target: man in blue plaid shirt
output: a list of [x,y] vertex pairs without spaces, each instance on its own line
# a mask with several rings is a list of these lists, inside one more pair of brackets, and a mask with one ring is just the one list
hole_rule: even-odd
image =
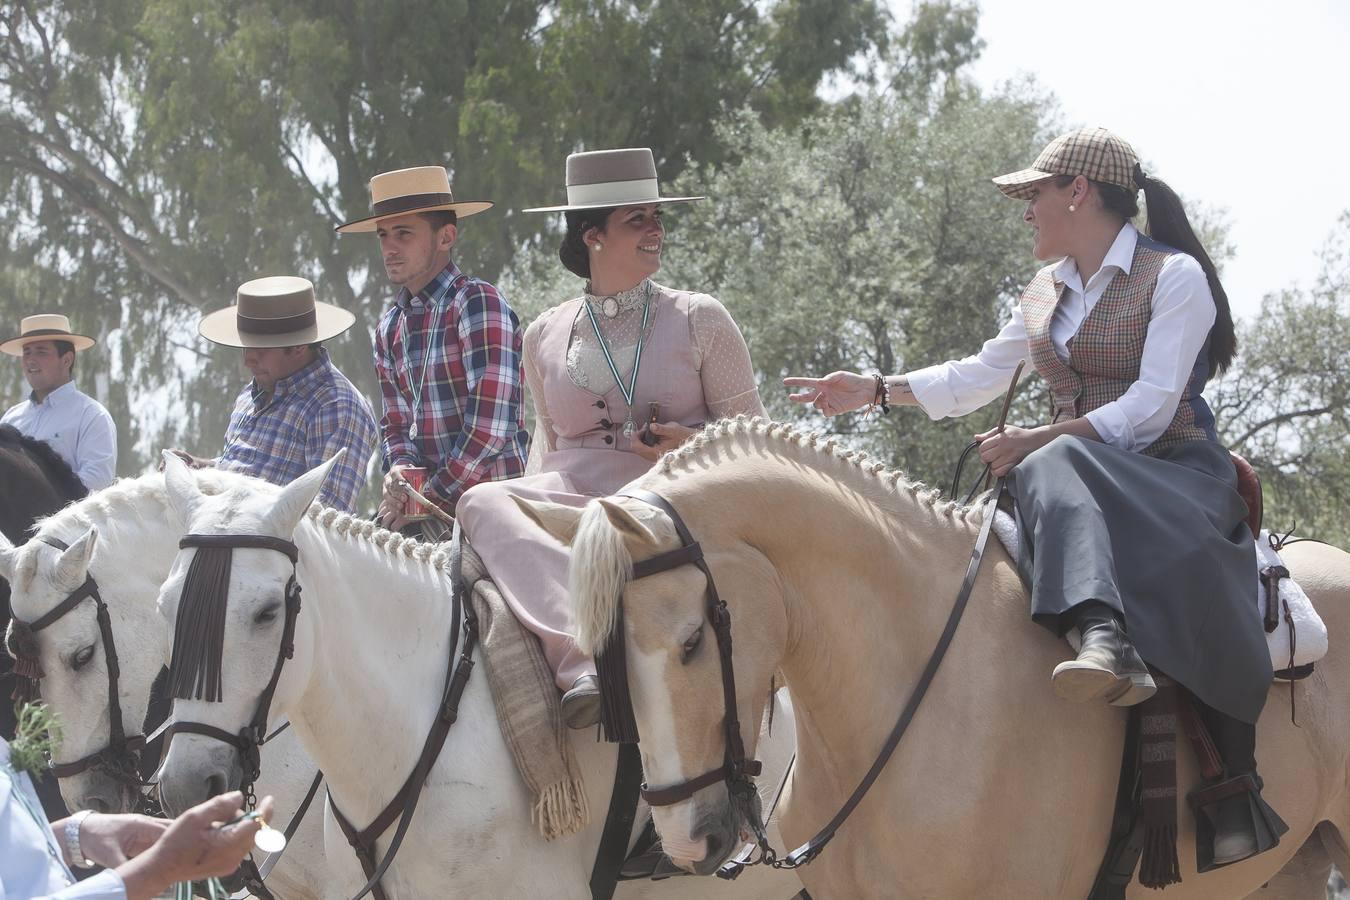
[[224,451],[215,459],[202,459],[174,450],[192,466],[212,466],[242,472],[283,486],[346,448],[347,454],[329,474],[318,498],[321,503],[353,514],[366,478],[366,469],[378,436],[370,404],[331,361],[321,342],[344,332],[354,323],[354,315],[329,304],[315,303],[312,283],[299,277],[258,278],[239,287],[237,305],[207,315],[198,327],[203,336],[216,343],[243,348],[245,365],[255,377],[239,394],[227,431]]

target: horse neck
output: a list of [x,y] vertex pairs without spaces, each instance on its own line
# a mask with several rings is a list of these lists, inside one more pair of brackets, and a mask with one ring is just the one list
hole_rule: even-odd
[[448,573],[428,563],[392,554],[361,537],[336,535],[306,520],[294,535],[300,553],[301,619],[312,622],[313,664],[296,707],[287,711],[296,730],[325,776],[341,811],[360,827],[382,809],[412,769],[437,710],[448,663],[451,611]]
[[[689,523],[696,539],[709,530],[718,546],[744,545],[767,557],[777,574],[788,628],[787,643],[780,667],[793,698],[804,763],[817,753],[828,759],[825,772],[863,772],[891,725],[897,694],[915,683],[943,627],[974,537],[974,526],[960,515],[938,508],[910,483],[892,476],[871,474],[846,460],[818,458],[805,448],[798,454],[721,461],[698,478],[700,497],[689,505],[706,511],[702,521]],[[668,490],[676,509],[684,510],[684,484],[677,480]],[[733,606],[733,620],[743,614]]]

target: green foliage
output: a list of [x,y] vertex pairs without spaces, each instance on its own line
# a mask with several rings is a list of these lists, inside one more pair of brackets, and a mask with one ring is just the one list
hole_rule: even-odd
[[1321,274],[1312,290],[1291,289],[1265,297],[1260,317],[1239,326],[1239,356],[1233,369],[1210,392],[1223,441],[1254,463],[1262,477],[1266,500],[1265,519],[1268,528],[1282,531],[1297,525],[1299,534],[1318,537],[1343,547],[1350,546],[1350,523],[1345,516],[1350,504],[1350,367],[1346,363],[1346,348],[1350,346],[1350,214],[1346,212],[1325,247]]
[[[228,303],[238,283],[265,274],[297,273],[313,279],[321,298],[355,311],[360,325],[330,347],[337,362],[369,396],[376,396],[369,335],[390,294],[372,237],[337,238],[332,226],[368,209],[367,180],[379,170],[443,162],[463,199],[493,198],[498,209],[465,223],[456,257],[470,273],[493,278],[521,247],[536,243],[548,220],[513,211],[560,197],[563,158],[577,147],[652,145],[664,178],[675,177],[691,159],[717,163],[728,155],[708,124],[724,110],[751,107],[773,123],[792,123],[820,108],[816,87],[827,74],[852,74],[853,61],[885,44],[888,16],[878,0],[523,0],[504,4],[479,0],[99,0],[27,0],[0,6],[0,208],[11,228],[0,246],[0,279],[23,286],[0,301],[6,322],[37,308],[60,307],[104,342],[89,362],[112,377],[94,387],[119,422],[123,474],[144,466],[158,447],[181,442],[203,455],[217,452],[240,381],[237,351],[210,347],[195,336],[199,313]],[[20,390],[12,371],[4,372],[0,387]]]
[[46,770],[51,754],[60,747],[61,731],[59,719],[46,704],[39,702],[25,703],[18,711],[15,737],[10,743],[10,762],[15,770],[36,775]]

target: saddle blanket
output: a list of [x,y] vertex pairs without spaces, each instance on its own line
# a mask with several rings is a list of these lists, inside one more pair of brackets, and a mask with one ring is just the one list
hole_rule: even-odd
[[[1266,635],[1273,668],[1277,672],[1310,664],[1324,658],[1329,646],[1326,627],[1306,594],[1292,578],[1280,578],[1277,602],[1278,626]],[[1253,573],[1256,581],[1253,612],[1259,620],[1263,620],[1270,601],[1265,581],[1259,575],[1266,567],[1283,565],[1277,552],[1273,549],[1268,531],[1263,529],[1256,539]],[[996,512],[992,528],[1014,562],[1019,559],[1020,534],[1012,515],[1000,508]],[[1066,636],[1077,650],[1077,630],[1073,629]]]

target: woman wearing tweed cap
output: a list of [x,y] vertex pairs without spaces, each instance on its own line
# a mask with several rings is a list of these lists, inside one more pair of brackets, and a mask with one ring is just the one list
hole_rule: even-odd
[[[1032,230],[1036,259],[1052,261],[1028,283],[1007,325],[972,357],[885,378],[838,371],[823,378],[787,378],[785,384],[807,388],[793,397],[830,416],[869,405],[918,404],[932,419],[966,414],[1003,395],[1020,360],[1029,359],[1050,388],[1054,410],[1051,424],[976,434],[982,459],[1007,480],[1022,538],[1019,566],[1030,588],[1033,619],[1059,635],[1077,627],[1082,651],[1053,670],[1052,687],[1065,700],[1129,706],[1144,701],[1157,690],[1144,660],[1193,692],[1224,760],[1224,798],[1203,805],[1201,834],[1213,832],[1212,848],[1199,840],[1200,870],[1240,861],[1275,845],[1285,826],[1254,790],[1231,792],[1232,786],[1261,784],[1255,776],[1255,725],[1272,679],[1270,656],[1252,598],[1253,542],[1233,463],[1218,441],[1212,413],[1201,394],[1207,380],[1232,362],[1236,340],[1226,293],[1176,194],[1165,183],[1144,173],[1131,146],[1105,129],[1089,128],[1062,135],[1049,144],[1029,169],[993,179],[1004,195],[1027,202],[1023,217]],[[1132,224],[1141,187],[1147,203],[1149,235],[1142,235]]]

